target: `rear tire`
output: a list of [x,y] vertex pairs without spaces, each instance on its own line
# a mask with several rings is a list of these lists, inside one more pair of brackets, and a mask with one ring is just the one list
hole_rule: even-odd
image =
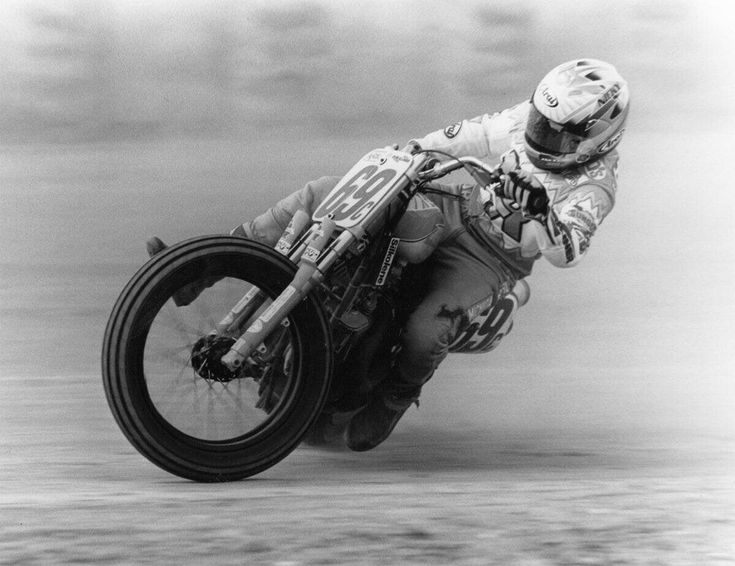
[[[102,359],[103,382],[109,406],[121,430],[136,449],[157,466],[180,477],[202,482],[233,481],[257,474],[279,462],[296,447],[324,405],[330,385],[332,370],[331,338],[326,316],[314,296],[308,296],[288,316],[289,361],[275,360],[283,371],[282,390],[269,412],[263,411],[257,384],[250,376],[221,381],[202,378],[191,365],[192,345],[207,334],[251,286],[258,286],[272,300],[289,284],[296,270],[294,264],[268,247],[243,238],[228,236],[203,236],[172,246],[145,264],[125,287],[114,307],[105,332]],[[199,281],[217,281],[188,306],[176,308],[171,296]]]

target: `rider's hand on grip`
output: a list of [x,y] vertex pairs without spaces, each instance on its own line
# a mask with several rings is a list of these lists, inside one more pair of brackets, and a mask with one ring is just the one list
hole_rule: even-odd
[[531,216],[544,215],[548,212],[549,200],[545,190],[542,186],[538,186],[537,182],[529,172],[521,170],[517,171],[512,171],[502,176],[502,191],[504,196],[513,200],[526,212]]
[[549,198],[543,186],[530,172],[520,168],[519,157],[515,150],[511,150],[502,157],[498,170],[501,174],[501,196],[514,200],[524,212],[531,216],[544,215],[548,212],[549,204]]

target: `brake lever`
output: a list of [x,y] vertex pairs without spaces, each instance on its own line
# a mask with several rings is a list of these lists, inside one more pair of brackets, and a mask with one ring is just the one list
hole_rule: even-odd
[[472,167],[470,171],[472,178],[481,186],[487,188],[491,185],[500,183],[501,180],[499,171],[495,169],[490,171],[483,169]]
[[486,211],[489,207],[496,208],[496,197],[502,196],[502,189],[501,174],[499,168],[488,170],[484,168],[472,167],[470,173],[480,188],[482,206]]

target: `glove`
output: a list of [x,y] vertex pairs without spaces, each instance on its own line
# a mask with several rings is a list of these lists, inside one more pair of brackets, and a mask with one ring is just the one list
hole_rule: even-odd
[[521,208],[525,212],[531,216],[544,215],[548,212],[549,204],[549,199],[544,188],[540,186],[534,186],[536,182],[535,178],[527,171],[520,170],[518,171],[512,171],[507,174],[501,176],[503,196],[514,200]]
[[499,168],[501,183],[501,196],[514,200],[521,208],[523,212],[531,216],[547,215],[549,208],[549,198],[543,186],[529,171],[523,170],[520,166],[517,152],[513,150],[502,157]]

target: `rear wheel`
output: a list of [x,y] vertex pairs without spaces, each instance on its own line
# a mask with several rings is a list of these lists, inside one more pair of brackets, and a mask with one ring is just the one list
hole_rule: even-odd
[[[198,481],[232,481],[266,470],[290,453],[296,447],[325,402],[331,377],[332,365],[330,333],[323,310],[312,296],[296,307],[263,352],[258,353],[236,374],[216,364],[235,337],[211,336],[215,326],[254,285],[268,297],[260,309],[266,308],[291,281],[296,266],[269,248],[242,238],[227,236],[205,236],[174,245],[144,265],[122,292],[108,322],[103,345],[103,379],[108,402],[118,424],[133,446],[152,462],[172,474]],[[184,306],[175,306],[184,293],[194,299]]]

